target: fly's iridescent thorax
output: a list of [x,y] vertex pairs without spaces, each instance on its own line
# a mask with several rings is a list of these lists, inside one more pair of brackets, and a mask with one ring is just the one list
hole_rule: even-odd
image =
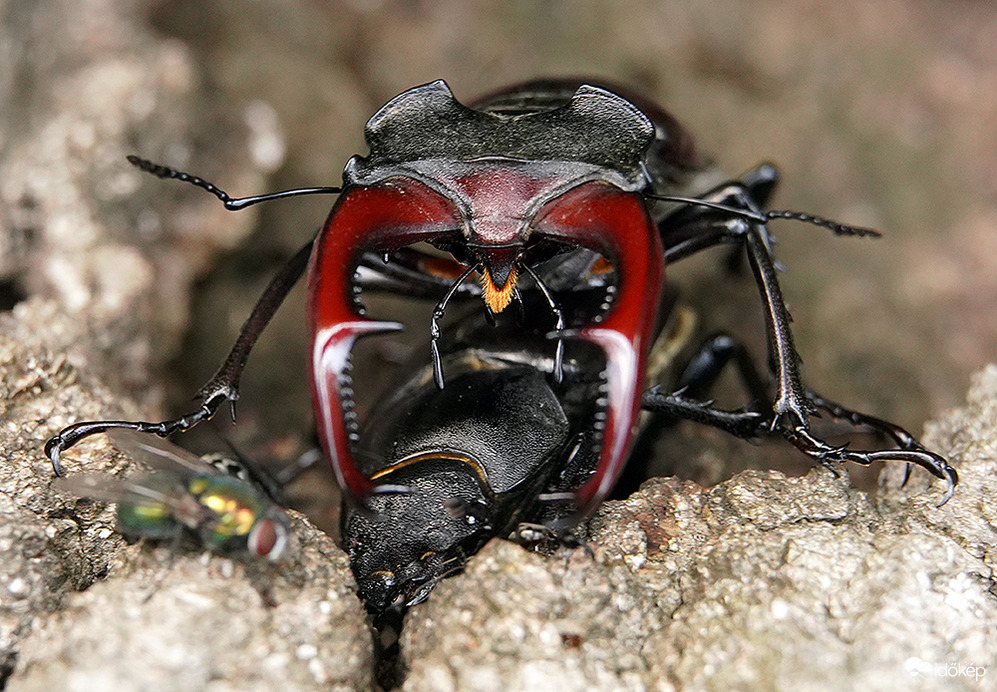
[[133,494],[119,502],[117,517],[119,526],[125,533],[157,539],[174,537],[184,526],[196,533],[204,547],[220,553],[246,551],[257,556],[277,561],[286,546],[290,527],[286,515],[244,480],[234,477],[213,474],[196,476],[186,481],[168,473],[158,472],[140,478],[136,483],[155,493],[142,502]]
[[[240,479],[228,476],[212,475],[195,477],[187,487],[190,493],[204,509],[204,516],[198,527],[198,532],[206,546],[221,548],[228,546],[247,547],[257,555],[266,556],[276,549],[283,539],[277,534],[284,533],[283,512],[278,514],[271,511],[270,504]],[[279,527],[272,522],[279,522]]]

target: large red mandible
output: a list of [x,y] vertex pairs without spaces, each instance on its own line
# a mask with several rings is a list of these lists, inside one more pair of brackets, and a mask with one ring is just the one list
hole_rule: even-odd
[[576,335],[600,346],[606,354],[606,380],[608,407],[598,465],[593,476],[574,495],[581,515],[589,513],[607,496],[625,465],[642,392],[644,367],[662,293],[664,256],[661,240],[639,194],[622,191],[606,183],[592,182],[580,185],[547,204],[536,217],[535,232],[566,240],[598,252],[611,261],[618,277],[614,303],[600,322],[580,329]]
[[355,424],[350,380],[346,374],[350,352],[354,342],[359,336],[402,329],[401,323],[371,320],[361,314],[354,299],[353,280],[359,257],[364,251],[374,249],[385,251],[438,237],[460,227],[460,219],[452,203],[423,184],[408,178],[395,178],[375,186],[351,188],[339,198],[314,246],[309,272],[308,292],[312,354],[311,370],[313,403],[319,435],[343,493],[354,500],[361,500],[372,492],[374,485],[358,468],[351,452]]

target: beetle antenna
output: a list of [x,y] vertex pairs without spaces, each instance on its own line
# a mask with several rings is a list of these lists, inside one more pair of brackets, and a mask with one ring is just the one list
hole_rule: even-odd
[[290,197],[314,194],[339,194],[343,188],[335,187],[315,187],[290,189],[261,195],[238,198],[233,198],[227,193],[205,179],[170,167],[158,164],[134,155],[129,155],[125,158],[130,163],[143,171],[164,179],[173,179],[188,183],[205,190],[218,198],[224,205],[227,210],[237,211],[261,202]]
[[557,342],[555,354],[554,369],[554,377],[556,382],[559,383],[563,381],[563,358],[564,346],[563,339],[560,335],[564,329],[565,325],[563,313],[547,287],[534,270],[527,264],[522,264],[526,271],[531,277],[543,295],[556,319],[555,333],[557,334]]
[[696,198],[650,194],[646,194],[649,199],[661,201],[688,204],[723,211],[738,217],[764,224],[773,219],[785,219],[798,221],[831,230],[835,235],[842,236],[870,237],[877,238],[883,236],[880,232],[873,229],[845,224],[806,213],[793,210],[777,210],[759,211],[722,204]]
[[448,304],[458,289],[467,279],[470,275],[479,269],[479,264],[474,264],[466,270],[453,282],[442,300],[438,303],[433,312],[430,325],[431,337],[430,347],[433,365],[434,379],[438,388],[442,390],[444,386],[441,357],[439,351],[438,343],[441,333],[438,321],[442,318]]
[[782,219],[795,220],[831,230],[835,235],[842,236],[870,237],[875,238],[881,237],[882,233],[873,229],[845,224],[818,216],[793,210],[770,210],[763,213],[767,219]]

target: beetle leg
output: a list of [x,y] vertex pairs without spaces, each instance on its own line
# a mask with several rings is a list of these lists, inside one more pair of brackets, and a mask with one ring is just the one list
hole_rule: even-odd
[[772,409],[775,414],[773,429],[778,425],[781,419],[789,417],[791,426],[806,428],[808,416],[815,412],[815,408],[808,398],[800,380],[799,371],[799,357],[794,344],[790,325],[791,319],[778,283],[767,230],[764,226],[736,222],[744,227],[744,239],[747,245],[749,263],[752,269],[765,306],[764,312],[769,340],[769,355],[777,382],[777,395]]
[[324,454],[319,446],[314,446],[307,449],[299,455],[292,463],[285,466],[274,474],[274,480],[279,488],[283,488],[295,481],[304,473],[324,460]]
[[[808,396],[818,408],[827,412],[835,419],[844,421],[855,427],[866,427],[879,434],[893,440],[900,450],[911,453],[912,457],[907,462],[903,483],[905,485],[909,479],[913,462],[920,465],[934,475],[947,481],[948,487],[943,503],[951,496],[958,481],[958,474],[943,457],[932,452],[923,446],[910,432],[896,424],[877,417],[847,408],[808,389]],[[858,463],[869,464],[872,459],[867,462],[852,459]],[[859,451],[851,454],[861,454]]]
[[[853,450],[843,446],[833,446],[815,437],[805,428],[784,428],[776,431],[804,453],[836,473],[833,463],[849,461],[864,465],[879,461],[905,461],[908,465],[917,464],[948,483],[940,506],[949,500],[958,481],[958,473],[942,457],[926,449],[904,429],[896,425],[838,407],[834,409],[846,413],[844,420],[851,423],[858,419],[857,427],[867,426],[896,440],[908,440],[897,442],[900,448],[887,450]],[[771,429],[770,419],[763,414],[753,410],[727,411],[714,407],[712,402],[695,400],[684,396],[682,392],[664,394],[656,387],[643,394],[642,403],[644,407],[655,412],[715,427],[738,437],[749,439],[767,432]],[[882,423],[884,427],[874,425],[873,420]]]
[[65,475],[59,459],[61,453],[85,438],[115,428],[129,429],[165,437],[177,432],[183,432],[203,421],[212,418],[226,401],[230,403],[233,421],[241,376],[250,352],[262,332],[291,289],[297,282],[307,266],[315,239],[308,242],[283,266],[264,291],[250,315],[241,327],[239,335],[229,354],[214,375],[195,395],[202,402],[198,410],[175,419],[154,423],[142,421],[87,421],[68,426],[47,441],[45,451],[57,476]]
[[[756,208],[761,209],[766,206],[779,182],[779,174],[775,166],[769,163],[763,163],[741,176],[740,183]],[[725,266],[730,274],[739,274],[743,270],[744,254],[744,248],[740,246],[733,246],[726,257]]]
[[[799,375],[799,359],[789,326],[791,319],[782,297],[776,274],[776,265],[772,255],[770,238],[765,224],[749,223],[742,219],[734,219],[725,225],[733,235],[742,235],[747,248],[749,261],[764,303],[770,358],[777,384],[777,395],[772,405],[772,416],[769,426],[771,432],[779,432],[802,451],[823,464],[835,461],[852,461],[866,465],[874,461],[889,459],[918,464],[936,476],[947,481],[949,486],[943,504],[951,495],[958,476],[942,457],[925,449],[906,431],[896,426],[838,407],[842,413],[852,413],[854,418],[894,439],[900,447],[894,450],[870,451],[849,450],[832,446],[810,435],[808,418],[817,412],[817,405],[803,387]],[[726,193],[734,202],[750,209],[752,203],[739,184],[728,186]],[[834,414],[832,408],[824,407],[828,412]],[[726,194],[722,188],[717,196]],[[834,406],[821,398],[830,407]]]
[[[665,245],[665,264],[671,264],[706,249],[722,244],[735,242],[729,229],[717,225],[715,221],[697,220],[694,224],[695,231],[689,233],[689,237],[678,240],[671,238],[672,242]],[[688,226],[683,228],[688,231]]]
[[[657,386],[644,393],[641,404],[644,408],[663,415],[713,426],[741,438],[750,438],[776,431],[806,454],[833,471],[832,463],[850,461],[865,465],[882,460],[897,460],[920,465],[934,475],[947,481],[948,485],[943,503],[949,499],[958,480],[956,471],[940,456],[924,448],[911,433],[898,425],[842,406],[808,389],[804,393],[815,407],[856,428],[867,428],[892,440],[898,446],[891,450],[852,450],[844,446],[833,446],[813,436],[806,426],[779,426],[771,413],[763,414],[756,407],[772,408],[766,396],[761,379],[742,345],[725,335],[719,335],[708,340],[704,347],[690,362],[680,379],[678,391],[665,394]],[[735,364],[746,389],[754,401],[745,410],[728,411],[714,407],[712,401],[700,400],[729,361]]]
[[763,163],[744,174],[740,179],[740,183],[757,207],[761,208],[766,205],[779,182],[779,174],[777,168],[769,163]]
[[88,437],[114,429],[129,429],[144,433],[154,434],[164,438],[176,432],[184,432],[204,419],[210,418],[225,399],[221,397],[216,400],[205,402],[197,412],[175,419],[156,423],[143,421],[122,421],[118,420],[100,421],[86,421],[67,426],[47,441],[44,450],[51,463],[56,476],[64,477],[65,473],[60,460],[61,453]]
[[[643,393],[641,402],[644,409],[670,418],[688,420],[717,428],[744,439],[756,437],[768,427],[771,416],[762,413],[759,408],[770,408],[771,404],[760,376],[743,345],[726,334],[719,334],[710,338],[692,358],[680,377],[675,392],[663,393],[658,385]],[[729,362],[734,363],[744,386],[752,400],[747,408],[737,411],[729,411],[717,408],[712,400],[703,400],[707,393]]]
[[[879,236],[877,232],[863,228],[848,226],[800,212],[786,211],[762,212],[760,203],[765,201],[777,181],[776,171],[763,165],[742,180],[724,185],[696,200],[684,200],[691,205],[665,217],[659,225],[668,261],[676,261],[708,247],[723,243],[743,243],[764,304],[771,366],[777,381],[777,396],[771,407],[770,432],[779,432],[802,451],[826,466],[830,461],[854,461],[865,464],[878,459],[895,459],[919,464],[935,475],[949,481],[948,499],[956,481],[955,473],[943,458],[926,450],[907,432],[895,425],[839,407],[821,398],[819,405],[812,400],[811,393],[803,388],[799,376],[799,359],[789,326],[791,319],[782,297],[776,274],[779,268],[771,251],[772,240],[765,222],[773,218],[789,218],[827,228],[840,235]],[[836,416],[843,412],[843,418],[875,429],[893,439],[899,448],[891,451],[873,452],[858,452],[830,446],[810,434],[808,418],[817,412],[818,406]],[[683,411],[682,402],[672,402],[674,411]],[[680,198],[660,196],[661,200],[684,201]]]
[[768,402],[766,386],[747,350],[743,345],[728,334],[720,333],[707,339],[686,365],[679,379],[677,390],[683,394],[695,399],[703,398],[719,376],[724,367],[733,362],[744,387],[755,406]]
[[[400,294],[410,297],[440,299],[450,288],[455,280],[467,267],[455,260],[437,257],[410,247],[403,247],[385,255],[370,251],[363,253],[357,270],[356,283],[364,289]],[[477,297],[481,292],[480,286],[473,282],[464,282],[456,293]]]
[[728,411],[715,407],[713,401],[703,401],[685,396],[685,392],[681,390],[669,393],[660,392],[660,387],[653,387],[642,395],[642,407],[647,410],[677,419],[689,420],[693,422],[712,426],[740,438],[747,439],[756,437],[765,430],[770,419],[763,413],[748,409],[737,411]]
[[238,338],[226,359],[211,380],[200,389],[197,396],[207,402],[223,394],[233,405],[234,418],[234,403],[238,396],[238,388],[242,373],[251,350],[281,304],[307,267],[314,243],[313,239],[305,244],[281,269],[267,287],[241,328]]
[[[763,302],[770,357],[777,383],[777,394],[773,404],[772,429],[783,426],[806,431],[808,417],[816,411],[808,399],[799,378],[799,357],[795,348],[790,327],[791,318],[782,296],[777,277],[777,270],[771,247],[771,239],[765,224],[730,215],[718,219],[716,211],[708,209],[681,210],[661,221],[662,234],[666,241],[666,260],[673,261],[708,247],[722,243],[743,243]],[[736,182],[720,187],[702,198],[708,204],[719,204],[757,214],[762,214],[742,184]],[[684,224],[679,217],[690,214],[688,223],[702,231],[691,235],[682,230]],[[684,237],[677,242],[667,243],[676,234],[669,231],[673,224],[678,224]]]
[[562,526],[551,526],[543,523],[519,522],[510,534],[508,538],[519,544],[523,548],[540,554],[551,555],[558,549],[563,547],[573,550],[577,548],[583,548],[590,557],[594,557],[594,551],[588,543],[578,538],[568,525]]
[[[690,205],[680,207],[659,221],[658,226],[664,247],[666,264],[671,264],[708,248],[722,244],[736,244],[727,263],[732,265],[734,256],[740,258],[743,247],[740,236],[731,234],[729,228],[717,221],[723,216],[718,216],[717,211],[704,207]],[[742,195],[749,199],[748,209],[758,210],[764,207],[778,183],[778,173],[773,165],[762,164],[744,175],[739,181],[726,184],[702,196],[702,202],[723,204],[731,201],[731,190],[736,186]]]
[[848,422],[855,427],[866,427],[893,440],[901,449],[920,450],[927,451],[916,439],[913,435],[903,428],[888,421],[857,411],[847,408],[820,395],[808,389],[808,396],[818,408],[824,410],[836,419]]
[[958,482],[957,472],[947,462],[943,457],[927,450],[914,440],[915,448],[876,451],[862,450],[849,450],[846,446],[834,447],[819,439],[814,437],[804,428],[796,428],[781,431],[785,438],[806,454],[826,466],[833,462],[850,461],[864,465],[868,465],[874,462],[892,460],[918,464],[937,477],[946,481],[947,485],[945,494],[938,506],[944,505],[951,497]]

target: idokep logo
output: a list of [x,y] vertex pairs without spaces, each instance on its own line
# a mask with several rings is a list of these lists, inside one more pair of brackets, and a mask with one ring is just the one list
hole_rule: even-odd
[[904,671],[914,677],[927,677],[931,676],[938,677],[958,677],[973,678],[977,681],[986,675],[987,670],[985,666],[977,666],[951,662],[935,664],[916,657],[910,657],[904,664]]

